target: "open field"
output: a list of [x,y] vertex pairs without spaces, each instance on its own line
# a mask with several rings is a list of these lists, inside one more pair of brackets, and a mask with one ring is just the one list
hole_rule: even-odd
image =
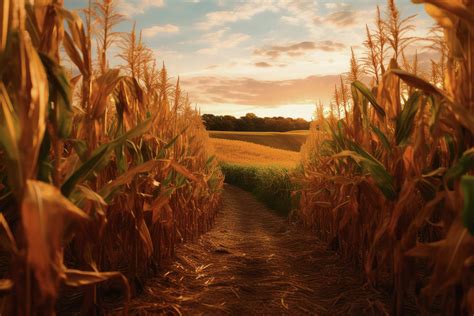
[[309,134],[309,131],[305,131],[297,130],[299,131],[283,132],[238,132],[216,131],[209,131],[210,138],[215,138],[224,139],[244,141],[280,149],[299,152],[306,139]]
[[301,157],[297,152],[273,148],[243,141],[223,139],[211,138],[211,144],[214,146],[218,160],[225,163],[243,165],[266,166],[278,166],[288,168],[295,167]]

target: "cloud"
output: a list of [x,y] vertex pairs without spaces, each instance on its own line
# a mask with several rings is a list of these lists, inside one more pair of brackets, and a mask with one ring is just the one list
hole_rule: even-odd
[[325,3],[325,7],[328,9],[340,9],[349,6],[349,5],[350,4],[341,2],[343,3],[328,2],[330,3]]
[[231,10],[225,10],[215,11],[207,13],[204,20],[200,22],[196,25],[198,28],[207,30],[213,27],[235,22],[243,20],[249,20],[254,16],[258,14],[269,10],[272,11],[276,11],[277,7],[272,2],[268,1],[251,1],[251,2],[242,4],[236,7]]
[[332,13],[325,18],[324,21],[327,22],[331,23],[339,27],[346,27],[359,24],[359,16],[356,11],[345,10],[343,11],[339,11]]
[[272,67],[272,65],[266,62],[256,62],[254,65],[257,67],[263,68],[267,68]]
[[334,86],[341,79],[336,75],[331,75],[327,76],[311,76],[301,79],[270,81],[258,80],[250,78],[241,78],[215,77],[210,76],[204,77],[184,78],[182,81],[184,89],[189,92],[193,101],[202,104],[221,104],[228,103],[244,105],[256,105],[260,107],[269,108],[275,107],[286,104],[309,103],[314,103],[319,99],[327,103],[331,99]]
[[145,13],[146,10],[153,7],[162,7],[166,4],[164,0],[119,0],[118,5],[120,12],[127,17],[131,17],[137,15]]
[[319,5],[318,1],[286,0],[280,0],[278,3],[278,7],[287,12],[287,14],[281,18],[282,21],[291,25],[302,25],[311,30],[315,27],[313,21],[317,14]]
[[241,43],[249,39],[250,37],[248,34],[238,33],[225,34],[231,29],[227,28],[223,28],[215,32],[205,33],[198,41],[203,43],[207,46],[199,50],[198,49],[198,53],[207,54],[214,54],[222,49],[227,49],[235,47]]
[[178,26],[170,24],[166,24],[164,25],[156,25],[146,28],[142,29],[142,33],[144,37],[153,37],[157,35],[159,33],[176,33],[180,30]]
[[316,42],[308,41],[304,41],[298,43],[286,45],[278,45],[272,46],[265,48],[255,49],[254,54],[256,55],[269,57],[273,59],[277,58],[284,54],[294,57],[295,56],[300,56],[304,54],[308,51],[317,51],[315,50],[330,52],[341,50],[347,47],[342,43],[330,41],[324,41]]
[[300,23],[300,19],[296,18],[298,17],[291,16],[287,16],[285,15],[280,18],[282,21],[290,25],[298,25]]

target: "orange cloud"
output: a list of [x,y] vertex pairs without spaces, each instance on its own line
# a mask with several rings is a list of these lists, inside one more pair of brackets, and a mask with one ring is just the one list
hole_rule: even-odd
[[272,65],[266,62],[258,62],[254,64],[256,67],[265,68],[272,67]]
[[314,103],[319,100],[327,103],[331,99],[333,90],[335,84],[340,82],[339,75],[330,75],[328,76],[310,76],[306,78],[300,79],[273,81],[267,81],[245,78],[203,77],[185,78],[182,82],[184,89],[190,93],[191,99],[199,104],[208,104],[229,103],[245,105],[255,105],[259,107],[269,108],[287,104],[310,103]]
[[325,18],[325,21],[333,24],[340,27],[346,27],[358,24],[359,22],[357,13],[354,11],[350,11],[346,10],[344,11],[340,11],[332,13]]

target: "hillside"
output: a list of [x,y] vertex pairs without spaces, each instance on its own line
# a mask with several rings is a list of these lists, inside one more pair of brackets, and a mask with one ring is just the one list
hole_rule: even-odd
[[243,141],[217,138],[211,138],[211,143],[215,149],[217,158],[222,162],[227,163],[242,165],[267,166],[277,166],[291,168],[295,166],[299,160],[300,156],[297,152],[279,149]]
[[310,131],[273,132],[239,132],[231,131],[233,132],[221,131],[209,131],[210,138],[215,138],[233,140],[243,141],[289,151],[299,152],[302,145],[305,141]]

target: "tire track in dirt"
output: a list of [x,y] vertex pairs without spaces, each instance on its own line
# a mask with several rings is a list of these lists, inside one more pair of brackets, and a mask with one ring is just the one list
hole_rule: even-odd
[[223,195],[223,206],[217,217],[214,228],[195,242],[189,242],[178,247],[175,258],[158,277],[148,280],[142,295],[132,301],[131,314],[144,315],[162,313],[192,315],[382,315],[388,311],[386,307],[387,297],[364,286],[362,274],[354,270],[349,263],[345,264],[337,254],[328,250],[327,245],[319,241],[310,233],[306,232],[295,224],[289,224],[287,220],[278,216],[256,200],[251,194],[235,187],[226,185]]

